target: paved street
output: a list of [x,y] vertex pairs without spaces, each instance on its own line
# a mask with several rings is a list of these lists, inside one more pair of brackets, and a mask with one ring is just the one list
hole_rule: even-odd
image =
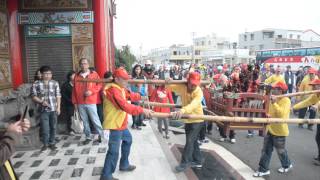
[[[287,140],[287,146],[288,154],[290,158],[293,163],[293,171],[285,175],[277,173],[277,170],[280,166],[280,162],[278,158],[275,150],[274,150],[271,163],[270,164],[271,175],[265,179],[276,180],[300,180],[304,179],[309,180],[320,180],[320,167],[313,165],[312,159],[317,153],[317,149],[316,144],[314,139],[315,131],[310,131],[305,128],[300,130],[296,125],[290,125],[290,134]],[[232,144],[229,142],[219,142],[219,134],[217,130],[214,130],[213,136],[209,136],[214,142],[219,144],[226,148],[252,168],[255,169],[258,167],[258,164],[261,153],[263,138],[258,136],[250,139],[246,138],[246,131],[237,131],[236,137],[237,141],[236,144]]]
[[[83,146],[80,142],[84,140],[84,137],[78,136],[59,136],[60,142],[56,145],[59,147],[58,151],[48,151],[41,153],[37,150],[33,151],[17,152],[12,159],[15,169],[21,180],[38,179],[42,180],[53,179],[67,180],[71,179],[82,180],[99,180],[107,149],[107,144],[91,143],[87,145]],[[122,180],[130,180],[134,179],[141,180],[169,180],[184,179],[177,177],[173,172],[171,167],[177,164],[170,165],[158,141],[149,123],[145,126],[142,131],[131,130],[133,138],[133,143],[130,158],[131,163],[138,167],[135,171],[127,173],[119,172],[118,167],[114,176],[119,178]]]

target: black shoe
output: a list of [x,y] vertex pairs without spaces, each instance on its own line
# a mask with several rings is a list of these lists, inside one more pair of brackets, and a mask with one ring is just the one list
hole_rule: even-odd
[[212,132],[210,131],[207,132],[208,135],[212,135]]
[[121,168],[118,170],[123,171],[128,171],[126,172],[132,171],[136,169],[136,166],[132,165],[129,165],[129,167],[125,169],[121,169]]
[[91,141],[91,139],[86,139],[85,142],[84,140],[82,144],[85,145],[89,144]]
[[165,135],[164,137],[165,139],[169,139],[170,138],[169,135]]
[[138,126],[134,129],[138,130],[142,130],[142,128]]
[[145,123],[141,123],[141,126],[146,126],[146,124]]
[[49,145],[49,148],[53,151],[58,149],[55,144],[51,144],[53,145]]
[[49,146],[46,145],[42,146],[42,147],[40,151],[43,152],[47,150],[49,148],[47,147]]
[[183,165],[179,165],[175,167],[176,172],[180,173],[181,172],[185,171],[189,166]]

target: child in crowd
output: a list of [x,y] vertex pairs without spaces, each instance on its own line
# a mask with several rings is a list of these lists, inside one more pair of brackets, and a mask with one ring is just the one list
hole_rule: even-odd
[[[174,104],[172,96],[172,92],[170,90],[166,89],[165,85],[156,85],[155,88],[152,93],[150,99],[151,102],[167,103]],[[162,124],[164,124],[165,128],[165,134],[164,138],[169,139],[168,130],[168,118],[158,118],[158,129],[161,134],[162,134]],[[154,107],[154,109],[153,109],[155,112],[170,113],[170,107]]]

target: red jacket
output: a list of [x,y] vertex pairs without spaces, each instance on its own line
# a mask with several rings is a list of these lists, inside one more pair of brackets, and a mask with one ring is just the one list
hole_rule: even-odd
[[[155,88],[151,95],[150,100],[152,102],[167,103],[174,104],[172,96],[172,92],[164,87],[160,87],[162,86]],[[170,113],[170,108],[168,107],[154,107],[154,111],[157,112]]]
[[[127,102],[128,99],[132,101],[138,101],[142,98],[141,97],[139,93],[134,93],[125,89],[124,89],[126,94],[125,95],[126,98],[123,98],[121,90],[117,88],[111,87],[112,88],[107,88],[104,93],[105,93],[105,98],[109,100],[115,108],[120,110],[123,111],[129,114],[136,115],[143,113],[143,108],[139,106],[134,105]],[[126,115],[121,127],[116,130],[123,130],[127,128],[128,121],[128,117],[127,114]],[[108,121],[108,119],[105,119],[105,121]],[[111,110],[110,107],[109,110]],[[114,117],[117,118],[119,117]]]
[[[74,81],[74,85],[72,93],[72,103],[75,104],[100,104],[101,102],[100,91],[102,87],[102,84],[98,83],[86,82],[78,82],[78,80],[85,79],[100,79],[99,75],[94,71],[90,71],[89,76],[88,74],[86,78],[83,78],[78,72],[75,76]],[[86,91],[89,90],[92,92],[92,95],[87,97],[84,96],[85,91]]]

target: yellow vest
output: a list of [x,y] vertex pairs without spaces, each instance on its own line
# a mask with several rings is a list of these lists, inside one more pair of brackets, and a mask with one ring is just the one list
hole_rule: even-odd
[[[111,101],[109,100],[104,96],[103,101],[103,111],[104,115],[103,128],[106,129],[117,129],[121,128],[125,119],[127,115],[128,114],[124,111],[115,107]],[[104,92],[109,89],[112,88],[116,88],[120,90],[123,98],[125,99],[125,92],[123,88],[114,83],[111,84],[107,85],[106,85],[104,89]]]
[[4,165],[6,168],[8,172],[10,177],[11,177],[11,180],[16,180],[13,170],[13,169],[10,163],[8,162],[10,161],[6,161]]

